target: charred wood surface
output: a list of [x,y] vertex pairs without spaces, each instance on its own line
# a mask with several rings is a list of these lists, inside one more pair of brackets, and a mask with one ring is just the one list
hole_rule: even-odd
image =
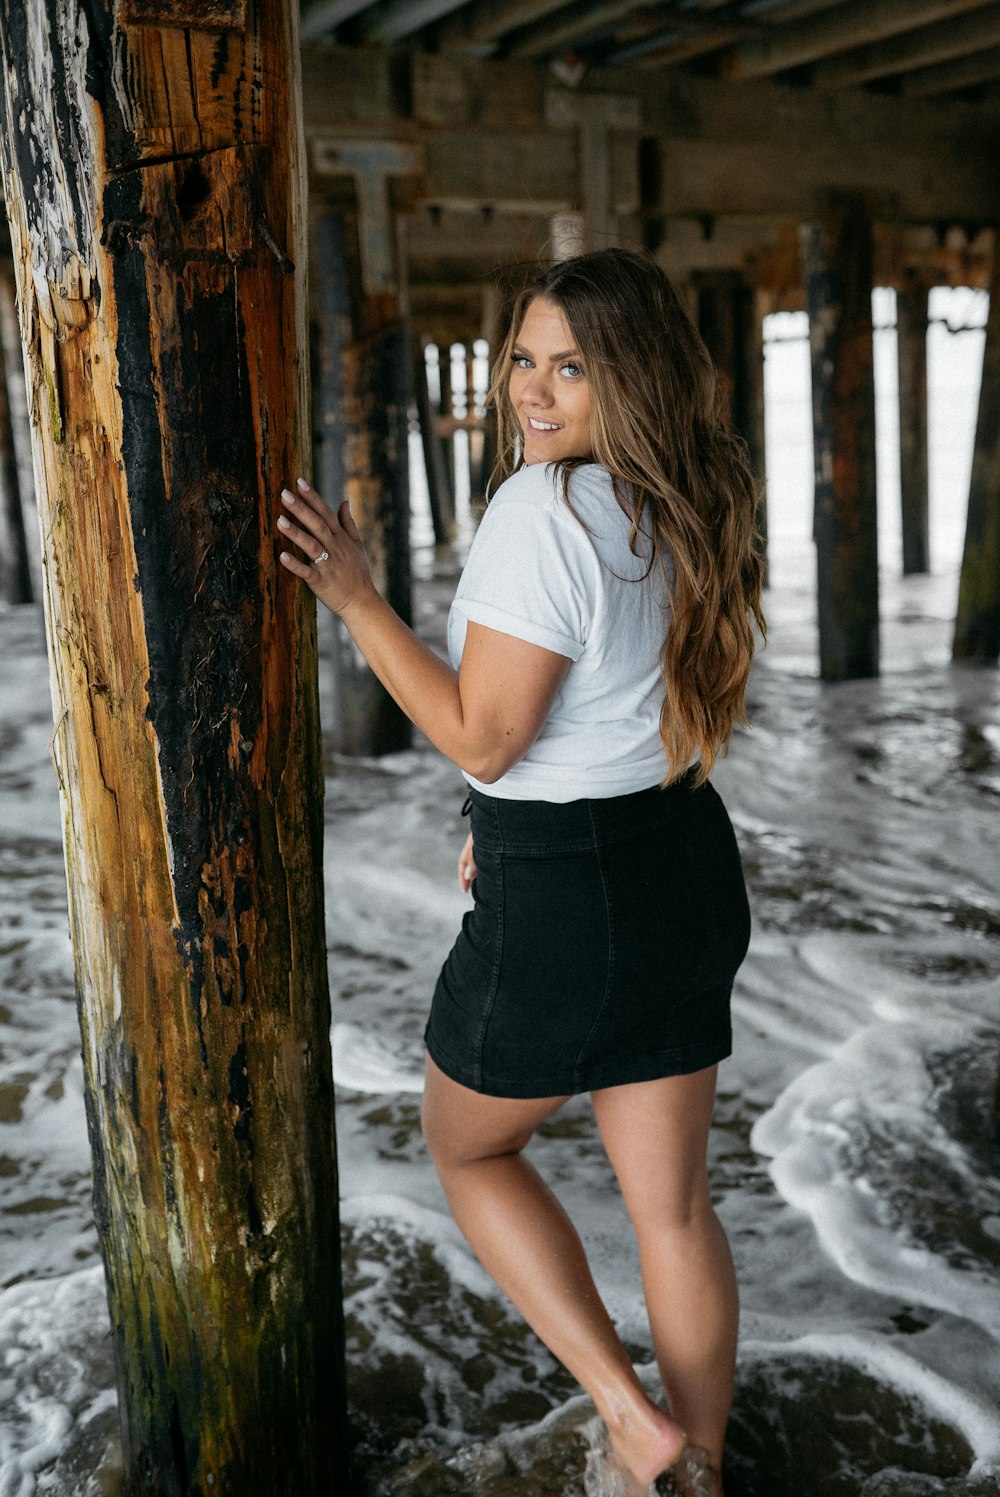
[[899,393],[901,520],[904,575],[928,572],[930,568],[929,545],[928,420],[927,363],[928,289],[926,284],[915,278],[896,292]]
[[[376,585],[406,622],[411,618],[408,422],[411,370],[410,342],[394,289],[373,292],[363,285],[357,216],[326,207],[317,213],[312,233],[317,374],[315,432],[319,488],[334,508],[346,497],[365,540]],[[350,755],[380,755],[409,747],[411,724],[360,655],[338,618],[331,631],[332,671],[328,740],[334,751]]]
[[815,536],[817,551],[817,594],[821,678],[829,682],[877,675],[879,652],[874,393],[872,311],[872,232],[863,204],[853,199],[834,207],[826,218],[802,228],[802,246],[810,327],[815,478]]
[[96,1214],[107,1278],[118,1375],[127,1489],[142,1494],[344,1492],[343,1349],[322,878],[322,798],[312,601],[276,566],[275,496],[302,468],[307,450],[303,247],[295,7],[283,0],[250,0],[243,31],[237,6],[215,6],[210,29],[186,30],[189,6],[132,5],[133,25],[123,24],[109,0],[0,0],[4,185],[18,275],[44,553],[45,599]]

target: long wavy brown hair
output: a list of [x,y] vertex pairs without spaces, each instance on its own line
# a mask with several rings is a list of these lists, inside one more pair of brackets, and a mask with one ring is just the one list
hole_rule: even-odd
[[755,646],[754,626],[766,637],[761,601],[764,561],[756,523],[758,496],[745,442],[724,422],[718,378],[706,347],[667,276],[647,254],[610,248],[572,258],[547,269],[521,291],[514,302],[509,333],[495,364],[488,402],[496,409],[499,457],[493,479],[500,482],[523,464],[519,425],[507,393],[513,354],[527,307],[536,297],[556,303],[566,315],[589,387],[593,455],[560,462],[567,505],[573,469],[594,460],[611,473],[617,500],[631,521],[630,548],[637,556],[640,532],[652,538],[652,558],[665,579],[672,606],[660,659],[666,694],[659,725],[669,765],[665,784],[683,775],[691,764],[696,784],[706,780],[718,755],[727,751],[736,721],[746,726],[745,690]]

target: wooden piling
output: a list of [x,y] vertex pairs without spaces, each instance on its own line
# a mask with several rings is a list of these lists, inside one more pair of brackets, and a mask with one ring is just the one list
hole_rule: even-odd
[[[317,324],[315,437],[318,461],[317,488],[334,507],[347,497],[366,542],[377,587],[405,620],[410,618],[408,419],[411,374],[409,341],[393,286],[374,291],[364,283],[363,251],[373,229],[362,235],[358,216],[327,205],[315,213],[312,236],[313,304]],[[359,654],[339,619],[330,627],[330,686],[325,737],[333,751],[349,755],[379,755],[409,746],[411,725]]]
[[829,681],[875,676],[879,666],[875,443],[872,312],[872,230],[863,203],[851,197],[832,205],[828,217],[802,227],[801,239],[810,330],[815,478],[815,533],[817,552],[817,592],[821,679]]
[[[344,423],[348,432],[346,493],[363,534],[378,588],[404,620],[412,618],[409,534],[408,421],[411,357],[408,330],[396,317],[344,350]],[[346,631],[341,626],[334,685],[338,704],[334,749],[347,754],[378,755],[404,750],[411,742],[411,723],[363,661]]]
[[329,1496],[347,1491],[343,1339],[323,894],[322,811],[313,599],[277,565],[279,489],[307,464],[303,201],[300,147],[297,4],[282,0],[205,7],[181,0],[133,0],[113,8],[80,0],[0,0],[0,153],[17,270],[42,534],[50,668],[97,1229],[106,1271],[128,1497]]
[[11,373],[8,369],[4,345],[0,339],[0,599],[9,604],[16,605],[30,603],[34,597],[25,531],[24,516],[8,389]]
[[438,411],[443,421],[444,433],[440,439],[446,476],[447,492],[450,497],[453,514],[456,506],[456,460],[453,421],[454,417],[454,404],[452,386],[451,357],[451,343],[440,343],[438,347],[439,392]]
[[927,396],[927,328],[929,292],[926,280],[911,273],[904,287],[896,287],[896,308],[898,359],[900,480],[903,575],[926,573],[929,569],[928,409]]
[[437,545],[447,544],[453,537],[455,522],[454,498],[449,488],[444,449],[436,428],[436,406],[432,403],[429,390],[425,340],[413,334],[412,342],[413,389],[421,440],[434,538]]
[[982,374],[969,494],[964,550],[960,578],[957,615],[953,640],[953,659],[995,665],[1000,657],[1000,244],[995,244]]
[[719,372],[727,418],[746,443],[758,490],[758,526],[765,555],[767,530],[765,466],[763,318],[756,289],[739,271],[699,275],[696,284],[699,329]]

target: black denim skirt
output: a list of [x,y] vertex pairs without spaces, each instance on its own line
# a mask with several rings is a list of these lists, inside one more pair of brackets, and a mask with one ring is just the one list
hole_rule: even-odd
[[727,811],[713,787],[683,781],[626,795],[565,803],[499,799],[471,790],[471,824],[477,876],[472,885],[473,906],[439,976],[425,1037],[430,1056],[448,1077],[482,1094],[516,1098],[552,1097],[701,1070],[723,1059],[731,1050],[730,995],[734,976],[747,951],[751,923],[739,853]]

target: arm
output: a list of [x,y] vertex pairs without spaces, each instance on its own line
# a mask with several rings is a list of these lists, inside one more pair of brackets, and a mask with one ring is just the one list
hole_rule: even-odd
[[[280,562],[304,580],[320,601],[338,613],[370,667],[410,719],[446,757],[484,784],[496,780],[521,758],[538,734],[570,662],[568,657],[469,621],[460,672],[456,673],[410,630],[374,588],[360,535],[345,501],[335,515],[313,489],[300,485],[297,498],[283,490],[283,499],[294,521],[281,516],[281,529],[314,564],[283,551]],[[328,556],[315,564],[324,550]]]

